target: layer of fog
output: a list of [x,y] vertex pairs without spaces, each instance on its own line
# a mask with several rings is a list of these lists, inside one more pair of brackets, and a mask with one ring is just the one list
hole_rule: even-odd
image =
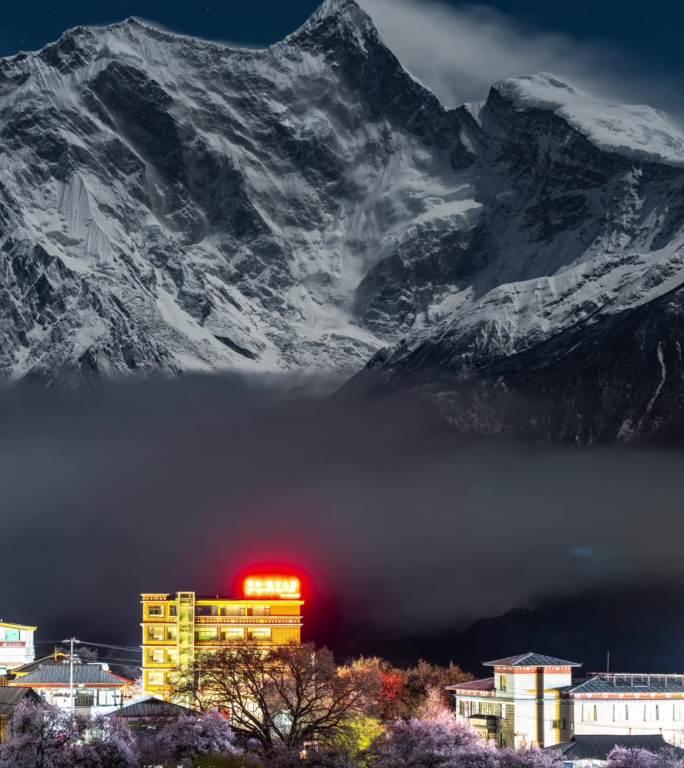
[[251,562],[282,561],[297,564],[309,573],[318,604],[318,622],[333,634],[362,621],[384,632],[420,631],[506,610],[541,594],[615,583],[627,578],[682,574],[680,543],[684,525],[679,506],[684,484],[679,453],[616,451],[532,451],[512,444],[465,441],[445,432],[429,410],[410,398],[364,404],[285,396],[280,389],[228,378],[192,378],[111,384],[89,395],[34,390],[5,392],[0,399],[0,487],[2,491],[3,568],[0,613],[7,619],[42,625],[44,638],[72,632],[129,642],[138,640],[138,592],[193,589],[201,593],[231,592],[236,573]]

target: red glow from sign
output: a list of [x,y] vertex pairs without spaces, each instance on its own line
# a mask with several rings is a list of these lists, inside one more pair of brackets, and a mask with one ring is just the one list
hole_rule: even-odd
[[243,581],[243,593],[244,597],[253,599],[266,598],[297,599],[301,598],[301,582],[298,577],[290,575],[260,575],[248,575]]

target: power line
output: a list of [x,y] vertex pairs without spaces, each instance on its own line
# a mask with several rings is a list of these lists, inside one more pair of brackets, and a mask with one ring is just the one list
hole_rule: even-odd
[[[99,647],[141,654],[143,650],[138,646],[125,646],[92,642],[79,640],[78,644],[82,646],[90,646]],[[64,645],[63,640],[39,640],[34,644]]]

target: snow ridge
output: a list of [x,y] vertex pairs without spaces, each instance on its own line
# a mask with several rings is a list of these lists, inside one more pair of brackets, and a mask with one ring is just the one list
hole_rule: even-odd
[[551,74],[540,73],[530,76],[504,80],[493,86],[498,94],[514,103],[517,109],[532,109],[551,110],[600,147],[625,154],[638,159],[651,159],[680,165],[684,164],[684,135],[670,123],[664,114],[648,106],[642,105],[622,105],[600,100],[579,90]]

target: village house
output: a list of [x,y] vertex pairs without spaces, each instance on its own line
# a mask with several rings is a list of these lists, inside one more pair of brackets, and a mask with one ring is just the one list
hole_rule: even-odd
[[77,713],[90,715],[105,714],[121,706],[127,689],[132,683],[128,680],[112,673],[105,663],[73,663],[73,674],[70,663],[55,663],[50,662],[40,665],[25,674],[20,674],[8,682],[8,688],[33,689],[43,701],[66,710],[73,708]]
[[486,738],[495,741],[498,745],[519,748],[535,746],[545,748],[585,736],[661,736],[669,745],[684,746],[684,675],[595,673],[573,683],[572,670],[582,666],[578,663],[536,653],[527,653],[488,662],[483,665],[493,669],[494,676],[447,687],[455,698],[456,717],[469,723]]

